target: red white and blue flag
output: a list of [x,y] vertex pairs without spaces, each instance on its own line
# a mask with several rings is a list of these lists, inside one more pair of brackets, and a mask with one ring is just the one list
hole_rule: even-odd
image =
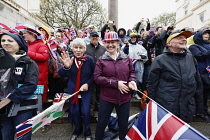
[[29,27],[30,26],[24,23],[16,23],[15,29],[18,30],[22,30]]
[[3,28],[10,31],[13,30],[11,28],[2,23],[0,23],[0,28],[2,29]]
[[63,100],[57,103],[52,105],[46,109],[42,112],[30,119],[22,123],[17,126],[16,127],[16,135],[18,140],[21,140],[23,136],[29,133],[30,131],[32,134],[34,133],[39,129],[47,124],[51,123],[54,120],[61,116],[63,111],[63,106],[65,102],[65,100]]
[[83,30],[83,34],[82,38],[88,37],[87,36],[88,32],[88,28],[86,28]]
[[148,104],[147,106],[142,112],[139,117],[134,124],[130,129],[125,138],[125,140],[179,140],[207,140],[209,139],[193,128],[191,126],[180,119],[155,102],[151,100]]
[[70,28],[70,39],[72,39],[76,38],[76,33],[74,28]]
[[65,100],[66,97],[70,95],[71,94],[63,93],[56,93],[55,96],[53,103],[55,103],[59,102],[63,100]]
[[32,123],[34,123],[30,120],[28,120],[24,122],[17,126],[16,133],[17,131],[16,135],[18,140],[20,139],[26,134],[31,131],[32,131]]

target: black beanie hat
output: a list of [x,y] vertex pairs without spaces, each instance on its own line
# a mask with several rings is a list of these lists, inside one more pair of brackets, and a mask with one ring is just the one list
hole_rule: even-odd
[[[18,44],[20,46],[20,50],[22,50],[26,52],[28,51],[28,46],[26,42],[20,35],[12,33],[5,33],[0,35],[0,41],[3,35],[8,35],[12,37]],[[1,49],[2,47],[0,42],[0,44]]]

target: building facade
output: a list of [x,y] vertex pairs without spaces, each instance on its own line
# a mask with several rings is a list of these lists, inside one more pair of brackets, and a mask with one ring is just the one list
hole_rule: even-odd
[[[33,13],[40,11],[34,10],[37,11],[32,13],[27,10],[27,4],[27,2],[25,6],[21,1],[8,0],[0,0],[0,23],[2,23],[12,28],[15,28],[17,22],[18,23],[24,23],[30,25],[34,27],[44,26],[49,27],[49,26],[35,15]],[[29,0],[31,1],[27,0],[29,3],[37,0]],[[27,1],[25,0],[24,0],[25,2]],[[38,4],[37,2],[36,4]],[[39,8],[39,5],[38,6]]]
[[210,0],[176,0],[177,7],[176,14],[176,27],[177,29],[181,29],[187,27],[195,29],[193,30],[198,30],[202,27],[208,25],[210,26]]
[[25,9],[31,13],[39,13],[40,11],[40,0],[12,0],[15,2]]

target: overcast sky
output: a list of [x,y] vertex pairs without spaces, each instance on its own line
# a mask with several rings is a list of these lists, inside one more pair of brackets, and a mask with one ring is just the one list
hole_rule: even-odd
[[[118,28],[124,27],[126,30],[133,27],[133,25],[134,25],[142,19],[140,18],[149,18],[151,21],[152,19],[152,18],[156,17],[161,14],[165,12],[175,12],[176,10],[176,4],[175,0],[118,0]],[[100,1],[102,3],[103,7],[107,9],[108,12],[108,0],[97,0]]]

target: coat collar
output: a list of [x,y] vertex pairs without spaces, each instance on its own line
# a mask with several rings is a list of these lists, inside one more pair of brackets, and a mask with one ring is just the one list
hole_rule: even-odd
[[[118,52],[119,54],[116,60],[125,59],[127,58],[127,56],[124,52],[120,51]],[[110,54],[106,51],[102,56],[102,60],[114,60],[108,55]]]

